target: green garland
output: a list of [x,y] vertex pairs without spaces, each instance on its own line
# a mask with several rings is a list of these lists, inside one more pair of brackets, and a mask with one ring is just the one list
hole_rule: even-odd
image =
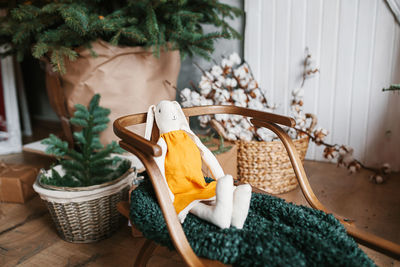
[[[235,266],[375,266],[372,260],[360,249],[355,241],[347,235],[345,228],[332,216],[321,211],[288,203],[281,199],[269,195],[253,193],[248,217],[242,231],[233,227],[226,229],[221,229],[194,216],[190,213],[183,224],[183,228],[191,246],[198,256],[221,261],[226,264],[231,264]],[[172,249],[174,248],[159,206],[149,179],[147,179],[132,192],[131,199],[130,216],[133,223],[146,237]]]
[[[214,49],[214,41],[219,38],[241,38],[240,34],[230,26],[226,19],[233,19],[242,14],[242,10],[215,0],[118,0],[114,1],[98,0],[78,1],[72,0],[47,1],[43,0],[34,0],[30,1],[17,1],[21,4],[10,11],[8,16],[0,18],[0,44],[10,44],[2,54],[6,55],[16,53],[18,59],[22,60],[26,52],[32,52],[34,57],[39,58],[49,54],[55,71],[65,73],[64,59],[75,60],[78,55],[74,48],[81,46],[89,48],[92,41],[102,39],[114,45],[153,47],[155,55],[159,54],[161,49],[179,49],[184,56],[196,54],[208,58]],[[204,33],[202,25],[214,25],[218,30],[210,33]]]

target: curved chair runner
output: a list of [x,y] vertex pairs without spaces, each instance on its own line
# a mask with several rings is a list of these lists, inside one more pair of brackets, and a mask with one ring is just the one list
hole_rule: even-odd
[[[142,162],[146,168],[153,186],[159,205],[161,209],[172,241],[177,251],[189,266],[219,266],[223,263],[198,257],[193,251],[188,241],[174,209],[172,202],[169,197],[167,186],[164,182],[161,174],[153,158],[161,155],[161,149],[156,143],[159,137],[159,135],[157,127],[153,127],[151,142],[125,128],[137,124],[145,123],[146,119],[147,113],[141,113],[118,118],[114,123],[114,131],[117,136],[121,138],[120,144],[122,148],[136,155]],[[252,124],[256,126],[268,128],[278,136],[286,149],[303,194],[311,207],[328,213],[332,213],[327,210],[317,198],[312,190],[300,159],[291,139],[278,124],[286,126],[292,127],[296,124],[292,118],[235,106],[203,106],[199,107],[184,108],[183,110],[187,118],[192,116],[222,114],[235,114],[249,117]],[[345,227],[348,234],[352,236],[357,242],[397,259],[400,259],[400,245],[394,243],[356,228],[351,221],[333,214]],[[146,240],[140,251],[136,261],[135,266],[140,266],[146,263],[157,246],[152,240]],[[127,202],[119,203],[118,208],[122,214],[129,218],[129,205]],[[256,188],[253,188],[253,192],[264,192]]]

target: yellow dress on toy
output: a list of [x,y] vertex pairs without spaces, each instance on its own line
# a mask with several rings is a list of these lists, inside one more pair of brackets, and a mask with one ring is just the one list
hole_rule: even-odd
[[197,146],[184,130],[177,130],[162,134],[161,135],[167,145],[167,151],[165,159],[165,175],[167,183],[174,196],[174,200],[173,204],[178,215],[181,212],[192,203],[201,200],[207,200],[215,196],[216,181],[206,183],[201,169],[202,167],[202,161],[200,152]]

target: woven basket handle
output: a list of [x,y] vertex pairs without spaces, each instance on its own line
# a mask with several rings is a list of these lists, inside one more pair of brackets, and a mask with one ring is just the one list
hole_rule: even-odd
[[311,113],[307,113],[305,114],[306,118],[310,118],[311,120],[310,126],[308,127],[307,131],[311,133],[314,129],[317,124],[318,121],[316,115]]

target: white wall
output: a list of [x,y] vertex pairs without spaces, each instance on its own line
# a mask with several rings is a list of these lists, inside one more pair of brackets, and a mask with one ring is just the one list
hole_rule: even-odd
[[[262,87],[273,101],[281,105],[278,112],[288,114],[290,91],[301,83],[302,64],[307,46],[321,72],[317,77],[307,81],[305,87],[305,111],[315,113],[319,120],[319,125],[329,130],[328,143],[347,144],[354,148],[356,158],[371,166],[386,162],[391,163],[396,169],[400,169],[400,94],[380,91],[392,83],[400,83],[400,29],[384,0],[245,0],[246,20],[244,53]],[[323,148],[311,145],[307,157],[311,159],[321,160]]]

